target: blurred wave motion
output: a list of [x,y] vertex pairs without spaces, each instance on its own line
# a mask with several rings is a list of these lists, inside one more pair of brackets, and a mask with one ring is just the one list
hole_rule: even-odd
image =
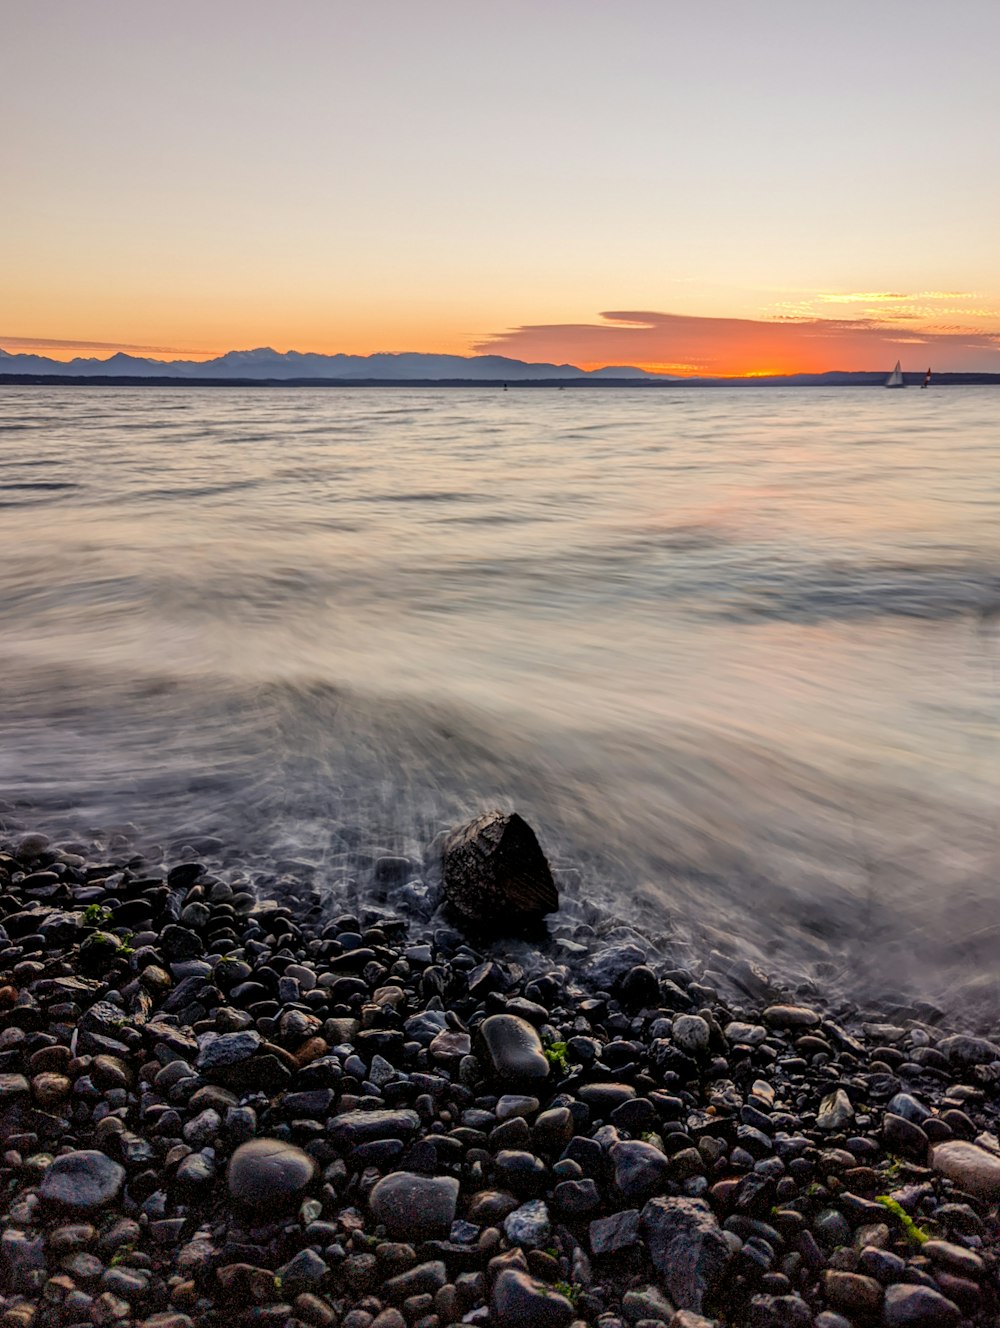
[[442,827],[492,804],[517,805],[562,867],[578,873],[577,925],[586,924],[588,900],[689,951],[730,950],[872,994],[918,990],[935,1002],[1000,1006],[1000,815],[1000,399],[990,387],[893,394],[866,389],[625,391],[94,389],[24,387],[0,394],[0,796],[17,817],[68,836],[124,820],[163,842],[221,838],[263,868],[292,859],[331,887],[357,869],[358,845],[418,855]]

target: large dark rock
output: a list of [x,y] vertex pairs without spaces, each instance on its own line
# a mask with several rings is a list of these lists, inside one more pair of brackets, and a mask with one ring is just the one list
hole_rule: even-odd
[[722,1281],[731,1257],[731,1248],[706,1203],[700,1199],[661,1197],[649,1200],[642,1211],[641,1223],[651,1259],[667,1291],[679,1308],[702,1312],[705,1299],[711,1301]]
[[453,832],[445,841],[443,853],[444,893],[453,910],[470,924],[514,924],[536,920],[559,909],[558,893],[547,861],[530,826],[518,815],[492,810]]

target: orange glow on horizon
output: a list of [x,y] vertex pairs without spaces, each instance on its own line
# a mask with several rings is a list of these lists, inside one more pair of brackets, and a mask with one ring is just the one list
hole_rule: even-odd
[[[591,323],[530,323],[484,337],[469,333],[468,327],[489,317],[484,311],[427,310],[340,312],[337,327],[314,312],[299,320],[290,309],[246,319],[237,308],[220,306],[220,311],[195,330],[180,309],[165,308],[163,322],[152,329],[131,320],[113,329],[127,334],[116,342],[109,327],[80,327],[86,311],[75,309],[73,336],[0,335],[0,346],[9,353],[37,355],[65,363],[78,357],[105,362],[118,352],[164,362],[187,360],[200,363],[234,351],[268,348],[305,354],[366,356],[374,354],[499,355],[530,363],[575,365],[589,372],[611,366],[631,366],[650,374],[682,378],[707,377],[755,378],[841,371],[888,371],[898,358],[911,371],[930,364],[940,371],[971,369],[1000,373],[1000,309],[991,328],[881,320],[782,315],[756,318],[648,312],[607,312]],[[460,315],[465,328],[455,326]]]
[[[114,349],[107,346],[91,347],[80,345],[19,346],[14,338],[0,344],[9,353],[31,354],[65,364],[77,358],[107,361],[117,353],[164,362],[183,361],[202,363],[226,355],[225,350],[193,350],[173,351],[132,347],[126,344]],[[756,360],[741,362],[736,359],[711,365],[672,361],[646,361],[635,358],[628,361],[628,366],[652,375],[685,378],[709,377],[750,378],[793,375],[799,373],[823,372],[829,365],[819,369],[806,362],[789,361],[781,367],[761,367]],[[357,355],[417,353],[469,356],[479,353],[464,340],[445,350],[439,342],[429,348],[408,346],[405,351],[389,350],[383,342],[364,344],[364,349],[346,349],[342,342],[328,346],[274,345],[268,341],[243,339],[228,349],[243,352],[270,346],[280,354],[288,351],[326,355],[342,354]],[[554,353],[552,362],[571,363],[588,373],[608,367],[611,360],[573,361]],[[510,354],[512,358],[522,358],[512,352],[498,352]],[[524,357],[531,361],[537,357],[529,355]]]

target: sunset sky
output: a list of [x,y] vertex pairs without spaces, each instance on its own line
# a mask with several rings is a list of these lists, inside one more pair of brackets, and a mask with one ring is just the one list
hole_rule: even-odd
[[1000,371],[1000,4],[995,0],[847,0],[833,7],[793,0],[502,0],[174,0],[154,5],[125,0],[0,0],[0,177],[3,201],[0,346],[66,358],[125,350],[176,359],[268,344],[280,350],[486,352],[581,365],[633,364],[670,373],[760,373],[829,369],[934,368]]

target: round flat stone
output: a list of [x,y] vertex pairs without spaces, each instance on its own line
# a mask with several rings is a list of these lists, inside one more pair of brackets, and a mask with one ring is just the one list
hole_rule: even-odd
[[939,1293],[925,1286],[894,1284],[886,1289],[882,1320],[886,1328],[949,1328],[958,1323],[962,1316],[957,1306]]
[[540,1102],[536,1097],[513,1094],[508,1094],[500,1097],[495,1108],[495,1113],[498,1120],[503,1121],[520,1116],[526,1118],[539,1110]]
[[459,1181],[452,1177],[429,1177],[406,1172],[393,1172],[379,1180],[373,1188],[369,1197],[371,1211],[377,1223],[384,1225],[391,1238],[423,1239],[446,1238],[454,1221],[459,1190]]
[[951,1180],[962,1189],[977,1197],[991,1202],[1000,1199],[1000,1157],[972,1143],[959,1140],[953,1140],[938,1145],[932,1150],[931,1165],[935,1171]]
[[289,1206],[308,1188],[318,1170],[315,1160],[301,1149],[278,1139],[263,1138],[251,1140],[237,1148],[230,1161],[227,1173],[229,1192],[236,1201],[252,1207]]
[[705,1052],[709,1046],[710,1034],[709,1026],[705,1019],[697,1015],[680,1015],[674,1020],[672,1034],[675,1044],[687,1054],[696,1056]]
[[46,1202],[79,1212],[86,1212],[101,1208],[113,1202],[120,1195],[125,1179],[124,1167],[98,1150],[82,1150],[58,1156],[43,1173],[38,1194]]

